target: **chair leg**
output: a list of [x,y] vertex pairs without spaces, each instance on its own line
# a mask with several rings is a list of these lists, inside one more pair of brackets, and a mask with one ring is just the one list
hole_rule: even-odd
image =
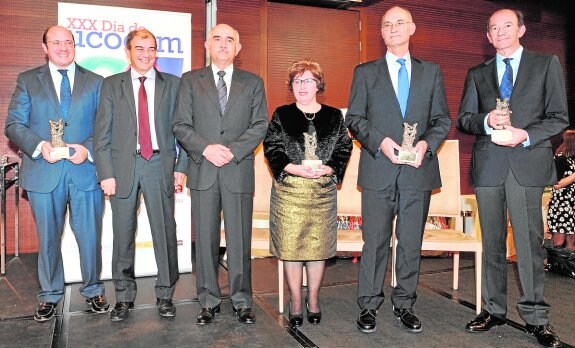
[[391,268],[392,266],[391,273],[392,277],[391,282],[391,286],[394,287],[397,285],[396,274],[396,255],[397,241],[395,237],[395,233],[393,233],[392,236],[391,240],[392,256],[392,263]]
[[455,251],[453,254],[453,288],[454,290],[458,290],[459,261],[460,252],[459,251]]
[[283,313],[284,309],[284,274],[283,261],[279,259],[278,260],[278,301],[279,313]]
[[305,264],[305,262],[302,269],[302,286],[306,287],[307,285],[307,270]]
[[480,250],[475,252],[475,261],[476,283],[476,312],[478,315],[481,311],[481,304],[482,298],[481,294],[482,278],[482,251]]

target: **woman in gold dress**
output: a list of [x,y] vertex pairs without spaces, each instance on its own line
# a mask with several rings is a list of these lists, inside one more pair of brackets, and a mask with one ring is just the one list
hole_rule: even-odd
[[323,277],[326,259],[334,257],[336,253],[337,195],[336,184],[341,184],[352,149],[352,143],[347,131],[342,113],[339,109],[318,103],[316,96],[324,91],[325,84],[323,72],[319,64],[311,60],[301,60],[292,64],[289,70],[288,85],[296,99],[295,103],[278,107],[275,111],[263,143],[264,153],[274,177],[271,195],[270,220],[271,243],[270,250],[273,255],[284,261],[284,270],[290,291],[289,322],[294,328],[303,324],[302,288],[303,268],[305,263],[308,284],[305,301],[308,322],[319,325],[322,317],[319,302],[319,292]]

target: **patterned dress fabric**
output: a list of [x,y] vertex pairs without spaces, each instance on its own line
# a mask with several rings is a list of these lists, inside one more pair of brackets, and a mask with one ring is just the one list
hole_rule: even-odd
[[[547,223],[550,233],[575,234],[575,183],[560,189],[553,189],[548,211],[547,219]],[[558,176],[559,180],[575,173],[575,156],[567,157],[561,154],[555,155],[555,162],[558,172]]]

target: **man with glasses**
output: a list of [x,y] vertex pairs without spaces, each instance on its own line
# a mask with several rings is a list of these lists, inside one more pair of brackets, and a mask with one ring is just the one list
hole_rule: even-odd
[[[357,322],[358,330],[368,333],[375,331],[377,310],[384,301],[383,287],[394,224],[398,243],[396,268],[397,284],[391,294],[393,313],[404,328],[411,332],[420,332],[423,328],[413,309],[418,281],[422,239],[432,190],[441,186],[437,151],[447,136],[451,123],[446,98],[442,73],[438,65],[411,57],[409,51],[409,41],[416,28],[409,11],[400,7],[392,7],[383,15],[381,31],[388,51],[383,58],[357,66],[354,73],[346,121],[349,130],[362,146],[357,184],[362,187],[363,246],[358,281],[358,303],[361,309]],[[415,138],[412,150],[402,148],[404,135]],[[406,155],[411,161],[401,160]]]
[[[42,46],[48,58],[47,64],[20,74],[9,107],[5,127],[5,134],[22,152],[22,167],[19,185],[26,190],[36,225],[38,238],[38,273],[41,290],[38,294],[38,305],[33,318],[39,322],[50,320],[55,314],[57,304],[64,295],[64,271],[61,250],[61,240],[67,214],[79,248],[81,273],[83,282],[79,292],[85,297],[91,312],[106,313],[109,306],[104,295],[104,286],[100,280],[101,266],[101,235],[103,204],[103,195],[97,180],[93,156],[92,140],[94,123],[102,78],[74,63],[75,54],[74,39],[71,31],[59,26],[52,26],[44,32]],[[63,140],[70,156],[66,158],[57,156],[51,143],[51,122],[60,123],[64,126]]]
[[[544,228],[541,207],[544,187],[557,183],[552,146],[550,138],[559,133],[568,125],[566,93],[563,73],[557,56],[536,53],[523,48],[520,41],[526,31],[522,12],[502,8],[490,16],[487,26],[487,38],[497,52],[496,56],[470,69],[466,79],[456,129],[476,136],[474,147],[471,173],[477,199],[483,246],[483,290],[484,310],[465,327],[468,332],[484,332],[506,323],[507,305],[507,276],[506,243],[508,214],[511,221],[517,257],[517,264],[522,292],[517,304],[518,312],[527,324],[525,329],[537,338],[540,344],[547,347],[561,347],[561,342],[548,323],[549,304],[544,300],[544,285],[545,279],[544,264],[545,252],[542,247]],[[509,105],[503,110],[497,107],[498,99],[507,99]],[[506,132],[509,138],[493,136],[498,130]]]
[[237,68],[233,63],[241,48],[238,32],[227,24],[219,24],[209,31],[205,47],[211,57],[211,64],[207,67],[184,74],[181,78],[173,127],[177,139],[190,156],[187,187],[191,188],[192,218],[195,234],[197,274],[196,280],[198,300],[202,308],[196,319],[198,325],[211,324],[219,310],[222,298],[218,283],[218,265],[221,217],[223,212],[227,248],[229,288],[233,311],[242,324],[254,324],[256,315],[252,312],[251,262],[251,244],[254,183],[254,151],[264,138],[268,124],[268,114],[263,82],[260,77]]
[[110,197],[113,217],[113,240],[112,273],[115,287],[116,305],[110,313],[110,321],[121,321],[128,317],[133,306],[137,291],[134,272],[135,242],[140,195],[144,198],[152,237],[157,270],[155,289],[156,303],[159,315],[163,317],[175,317],[176,309],[172,299],[179,274],[178,269],[176,223],[174,215],[175,203],[175,186],[184,184],[187,155],[181,151],[177,151],[175,138],[171,128],[179,82],[179,77],[154,69],[158,42],[152,33],[143,28],[129,32],[125,50],[130,63],[130,69],[104,79],[96,120],[94,139],[95,158],[98,176],[105,194]]

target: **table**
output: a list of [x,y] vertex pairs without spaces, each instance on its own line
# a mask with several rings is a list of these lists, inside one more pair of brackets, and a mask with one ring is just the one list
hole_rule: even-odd
[[15,256],[19,256],[19,187],[18,183],[19,175],[19,162],[10,162],[8,156],[5,156],[0,159],[0,197],[1,203],[0,212],[1,210],[0,225],[0,276],[4,276],[6,272],[6,192],[10,187],[15,186],[15,218],[14,222],[15,240]]

